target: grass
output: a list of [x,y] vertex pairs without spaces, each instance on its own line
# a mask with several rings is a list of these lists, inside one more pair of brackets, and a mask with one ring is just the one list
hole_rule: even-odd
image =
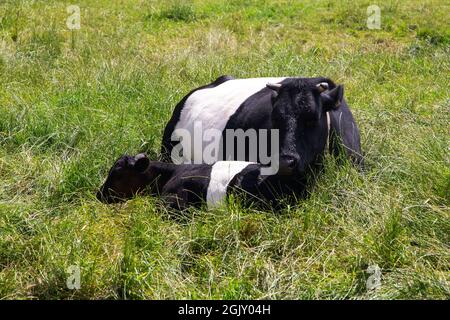
[[[7,299],[165,299],[169,298],[218,299],[450,299],[449,243],[450,227],[449,197],[450,177],[448,146],[449,100],[448,80],[449,60],[449,5],[441,1],[381,1],[381,30],[366,29],[366,10],[372,1],[314,1],[198,0],[190,2],[174,1],[76,1],[81,9],[81,30],[66,30],[66,1],[0,1],[0,297]],[[346,86],[346,97],[361,128],[367,168],[364,173],[328,157],[325,172],[311,185],[309,198],[280,212],[262,212],[241,207],[238,201],[231,201],[226,207],[209,212],[193,210],[182,217],[172,218],[156,198],[140,197],[120,205],[101,205],[93,196],[115,158],[125,153],[147,152],[157,158],[162,132],[176,103],[193,88],[207,83],[223,74],[244,77],[295,75],[302,76],[328,76]],[[72,291],[65,286],[71,264],[81,268],[81,289]],[[375,290],[366,290],[369,265],[381,267],[381,286]]]

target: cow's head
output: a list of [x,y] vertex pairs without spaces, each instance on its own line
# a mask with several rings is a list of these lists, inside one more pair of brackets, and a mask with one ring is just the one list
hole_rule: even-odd
[[331,80],[324,78],[294,78],[285,80],[282,84],[267,84],[267,87],[273,90],[272,101],[273,108],[272,115],[272,128],[279,129],[280,145],[280,173],[285,174],[302,174],[312,164],[316,162],[323,153],[325,148],[328,134],[328,128],[326,112],[332,110],[339,108],[343,98],[343,87],[335,85]]
[[144,154],[139,154],[134,157],[126,155],[123,156],[118,159],[110,170],[106,180],[97,193],[97,199],[106,203],[116,203],[132,197],[141,191],[143,191],[150,182],[151,178],[147,171],[150,165],[150,159]]

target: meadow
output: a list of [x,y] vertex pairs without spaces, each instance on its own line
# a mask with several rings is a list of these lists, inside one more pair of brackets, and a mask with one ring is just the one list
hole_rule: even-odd
[[[450,299],[450,199],[449,135],[450,5],[449,1],[389,1],[274,0],[112,1],[0,0],[0,299],[425,299]],[[324,172],[312,180],[307,198],[278,212],[244,208],[232,198],[223,208],[210,211],[191,210],[181,215],[169,211],[156,197],[141,196],[122,204],[104,205],[94,197],[114,160],[121,155],[146,152],[156,159],[159,155],[162,132],[176,103],[189,91],[224,74],[241,77],[284,76],[326,76],[345,86],[346,98],[360,127],[366,167],[361,172],[348,163],[327,156]],[[380,29],[367,28],[367,7],[377,3],[382,12]],[[80,29],[68,30],[68,4],[80,7]],[[378,285],[368,288],[367,284],[377,266],[382,273]],[[79,270],[79,287],[69,286],[74,275],[73,270]]]

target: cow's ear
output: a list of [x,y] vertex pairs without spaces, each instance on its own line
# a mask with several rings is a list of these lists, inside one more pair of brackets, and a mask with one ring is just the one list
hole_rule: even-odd
[[149,158],[144,154],[142,153],[135,156],[135,162],[134,167],[137,171],[142,173],[143,172],[147,169],[150,164],[150,162]]
[[267,82],[266,87],[278,93],[280,90],[282,86],[282,84],[276,83],[268,83]]
[[340,85],[329,91],[322,92],[321,95],[322,101],[324,106],[326,110],[335,110],[339,108],[342,102],[343,97],[344,93],[344,89],[342,85]]

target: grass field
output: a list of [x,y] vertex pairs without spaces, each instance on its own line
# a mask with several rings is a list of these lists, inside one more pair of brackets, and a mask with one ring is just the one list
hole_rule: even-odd
[[[254,0],[136,1],[52,1],[0,0],[0,297],[6,299],[166,299],[170,298],[215,299],[450,299],[449,121],[450,7],[449,1],[378,1],[381,11],[381,30],[367,29],[367,7],[375,1],[258,1]],[[325,172],[311,185],[309,198],[280,212],[264,212],[241,208],[238,201],[231,201],[227,207],[212,211],[193,211],[174,219],[156,198],[140,197],[119,205],[101,205],[94,195],[114,160],[124,153],[148,152],[153,158],[158,156],[162,131],[176,103],[193,88],[207,83],[224,73],[237,77],[280,76],[327,76],[346,87],[346,97],[360,127],[367,167],[364,173],[328,157]],[[66,26],[68,3],[81,8],[81,29],[70,31]],[[371,273],[366,270],[376,265],[381,269],[381,284],[376,290],[365,288]],[[67,286],[70,265],[80,269],[80,289],[74,290]]]

